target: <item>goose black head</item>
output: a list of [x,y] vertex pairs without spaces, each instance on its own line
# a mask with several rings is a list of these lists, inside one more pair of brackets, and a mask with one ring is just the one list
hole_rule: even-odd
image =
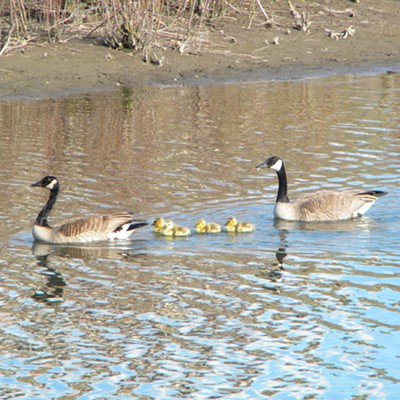
[[283,166],[283,162],[281,158],[276,156],[274,156],[267,158],[265,161],[257,166],[257,170],[267,167],[277,171],[281,170],[282,166]]
[[59,183],[57,178],[53,176],[47,176],[45,177],[39,181],[31,185],[32,186],[45,188],[49,190],[54,190],[56,187],[58,190],[59,186]]

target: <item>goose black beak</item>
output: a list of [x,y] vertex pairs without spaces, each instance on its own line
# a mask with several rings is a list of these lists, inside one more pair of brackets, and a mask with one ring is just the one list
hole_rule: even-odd
[[259,171],[261,169],[266,167],[267,165],[265,160],[264,162],[263,162],[260,164],[256,166],[256,170]]

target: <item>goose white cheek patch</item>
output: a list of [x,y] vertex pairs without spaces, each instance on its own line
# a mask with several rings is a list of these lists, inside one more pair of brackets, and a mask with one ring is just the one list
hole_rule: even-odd
[[278,160],[275,164],[273,164],[270,168],[276,171],[279,171],[281,169],[282,165],[282,160]]
[[57,182],[57,181],[58,180],[54,179],[45,187],[51,190],[53,189]]

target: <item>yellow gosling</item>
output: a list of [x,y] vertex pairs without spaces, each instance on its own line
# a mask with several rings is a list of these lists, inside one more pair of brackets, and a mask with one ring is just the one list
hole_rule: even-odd
[[173,232],[174,225],[173,221],[169,220],[164,220],[164,225],[162,229],[160,229],[159,233],[165,236],[173,236],[174,234],[174,230]]
[[218,224],[213,222],[209,223],[206,222],[205,219],[199,219],[196,223],[195,227],[195,231],[198,233],[217,233],[221,232],[221,226]]
[[165,222],[164,218],[160,217],[157,217],[152,224],[153,227],[153,231],[156,233],[161,233],[165,226]]
[[253,224],[245,222],[238,222],[235,217],[230,217],[225,224],[225,231],[228,232],[234,233],[239,232],[237,233],[246,232],[252,232],[255,230],[255,226]]
[[189,228],[177,225],[175,225],[173,221],[169,220],[165,220],[165,224],[163,229],[158,233],[160,233],[165,236],[172,236],[177,237],[188,236],[192,233],[191,232]]
[[176,226],[175,224],[174,229],[174,236],[189,236],[191,234],[191,230],[189,228],[182,226]]

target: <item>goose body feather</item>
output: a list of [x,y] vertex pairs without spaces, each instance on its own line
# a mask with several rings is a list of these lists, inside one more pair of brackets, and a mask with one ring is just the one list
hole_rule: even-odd
[[274,212],[276,218],[292,221],[334,221],[343,220],[360,217],[365,214],[374,203],[378,197],[385,196],[387,192],[373,190],[369,191],[363,191],[351,189],[341,191],[325,190],[321,190],[302,197],[293,202],[290,202],[287,193],[287,181],[286,174],[283,162],[279,157],[270,157],[264,163],[260,164],[257,168],[269,167],[277,172],[279,183],[278,192]]
[[57,198],[59,189],[59,184],[57,178],[48,176],[31,186],[43,187],[51,191],[48,201],[39,214],[34,224],[32,232],[35,240],[42,242],[58,244],[73,243],[85,243],[118,239],[126,239],[132,234],[134,230],[148,224],[143,221],[135,220],[132,213],[116,213],[97,216],[81,217],[74,217],[63,220],[53,226],[48,225],[47,218]]
[[292,203],[280,202],[275,203],[274,215],[278,218],[294,221],[330,221],[350,219],[362,216],[372,205],[377,200],[373,192],[360,192],[356,190],[347,190],[338,192],[325,190],[310,195],[302,197]]

